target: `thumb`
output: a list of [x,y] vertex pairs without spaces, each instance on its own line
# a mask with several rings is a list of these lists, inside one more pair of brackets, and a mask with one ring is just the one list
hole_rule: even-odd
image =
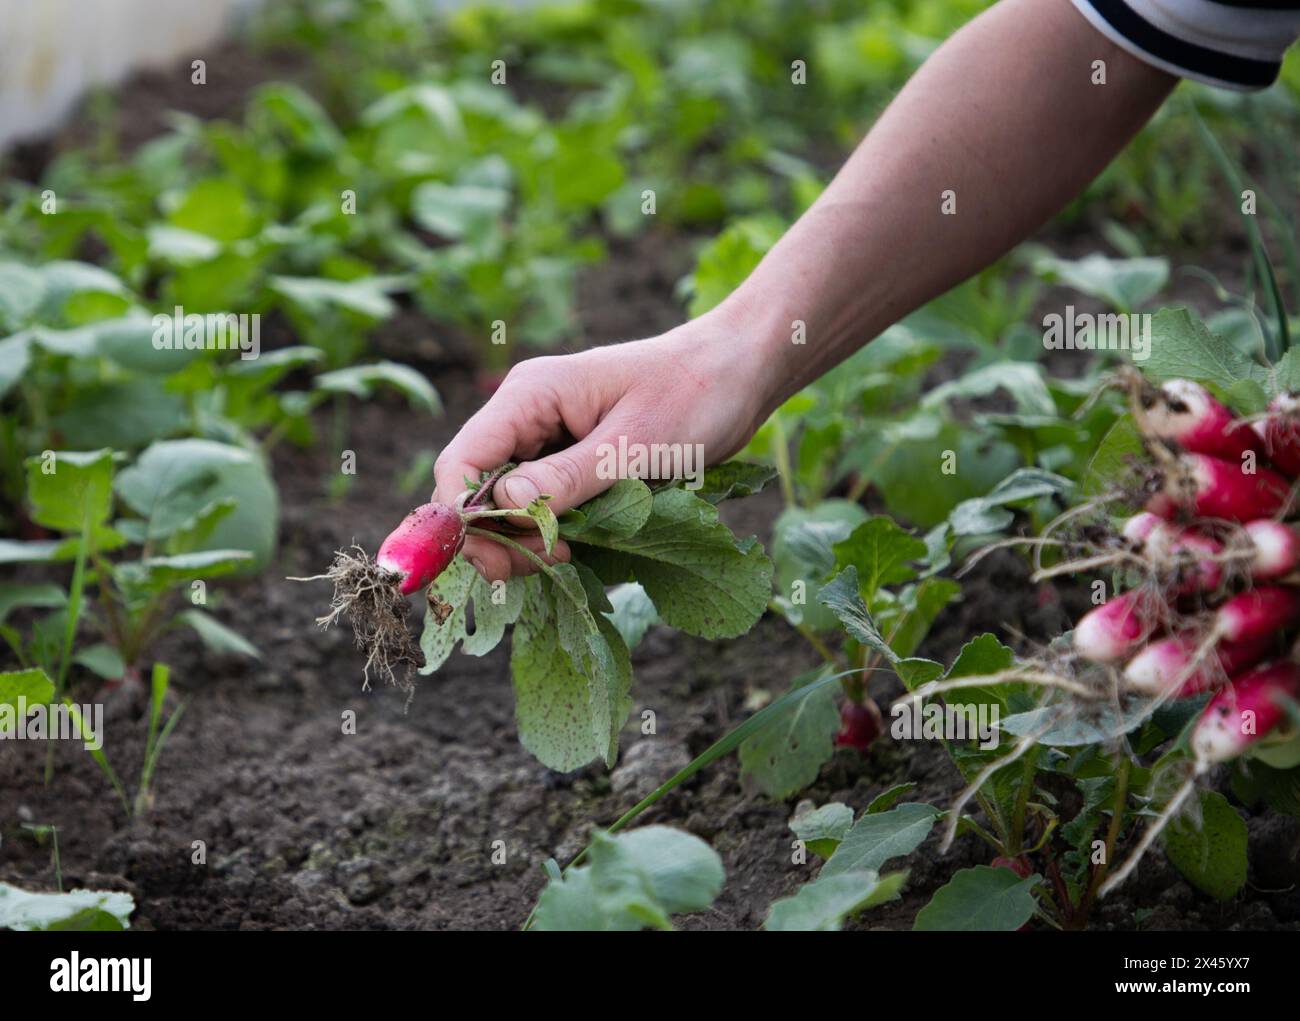
[[540,495],[551,495],[550,508],[557,513],[570,509],[594,497],[609,488],[617,479],[613,474],[600,471],[605,451],[612,443],[610,436],[603,433],[598,436],[594,434],[567,449],[537,460],[524,463],[500,480],[494,488],[494,500],[500,506],[522,508]]

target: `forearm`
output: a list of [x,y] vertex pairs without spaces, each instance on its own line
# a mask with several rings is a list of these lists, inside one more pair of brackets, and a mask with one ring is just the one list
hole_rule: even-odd
[[[1136,60],[1099,35],[1065,0],[1003,0],[952,37],[915,73],[825,191],[717,312],[735,330],[740,356],[761,363],[767,412],[905,315],[986,266],[1025,238],[1081,191],[1122,148],[1165,99],[1177,80]],[[1094,60],[1106,62],[1106,85],[1092,84]],[[804,323],[804,343],[792,343],[794,321]]]

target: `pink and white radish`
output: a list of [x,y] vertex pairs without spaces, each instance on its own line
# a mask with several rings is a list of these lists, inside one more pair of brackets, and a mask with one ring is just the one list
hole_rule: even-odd
[[1160,439],[1175,442],[1187,452],[1210,455],[1237,462],[1245,451],[1262,452],[1263,445],[1259,436],[1248,423],[1238,418],[1203,387],[1190,380],[1176,379],[1167,381],[1143,396],[1145,428],[1150,434]]
[[1290,482],[1267,467],[1256,465],[1253,472],[1244,471],[1244,464],[1201,454],[1188,454],[1178,459],[1176,467],[1166,473],[1163,488],[1148,500],[1146,510],[1169,520],[1181,511],[1195,516],[1241,522],[1275,516],[1290,503]]
[[1162,605],[1153,593],[1144,589],[1134,589],[1116,596],[1084,615],[1074,629],[1073,644],[1077,653],[1085,659],[1095,662],[1111,662],[1131,655],[1161,623]]
[[1276,585],[1261,585],[1229,598],[1216,611],[1212,631],[1215,638],[1232,642],[1245,642],[1261,638],[1273,637],[1300,622],[1300,589]]
[[[1212,649],[1218,668],[1208,660],[1208,652],[1201,652],[1201,641],[1193,633],[1165,638],[1150,644],[1130,660],[1122,673],[1128,689],[1153,696],[1170,694],[1182,698],[1217,688],[1228,678],[1260,662],[1277,645],[1270,636],[1241,642],[1221,641]],[[1203,661],[1196,661],[1199,654]]]
[[1199,761],[1211,763],[1225,762],[1238,757],[1276,728],[1286,715],[1283,699],[1300,697],[1300,665],[1286,661],[1263,664],[1237,677],[1214,696],[1206,707],[1192,733],[1191,748]]
[[1244,530],[1250,543],[1251,555],[1249,570],[1252,577],[1259,580],[1273,580],[1300,570],[1300,537],[1292,526],[1270,519],[1264,519],[1246,523]]
[[444,504],[430,503],[414,509],[384,541],[377,554],[376,563],[382,569],[400,575],[399,589],[404,596],[427,586],[450,564],[463,545],[465,534],[465,524],[461,514],[453,507]]

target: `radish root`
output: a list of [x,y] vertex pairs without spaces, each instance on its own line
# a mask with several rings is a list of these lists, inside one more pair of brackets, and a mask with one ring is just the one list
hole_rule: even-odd
[[399,589],[400,575],[382,568],[357,545],[337,552],[329,570],[323,574],[304,578],[289,578],[293,581],[329,580],[334,586],[330,612],[316,619],[323,630],[346,618],[351,626],[356,646],[366,654],[363,688],[368,690],[372,668],[383,680],[412,695],[414,690],[413,670],[419,661],[419,651],[406,625],[407,602]]

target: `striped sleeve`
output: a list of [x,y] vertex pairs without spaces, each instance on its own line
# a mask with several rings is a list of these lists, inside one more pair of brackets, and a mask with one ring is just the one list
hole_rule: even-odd
[[1077,9],[1105,36],[1142,61],[1178,76],[1216,86],[1245,91],[1264,88],[1276,81],[1286,49],[1300,36],[1300,0],[1072,0]]

